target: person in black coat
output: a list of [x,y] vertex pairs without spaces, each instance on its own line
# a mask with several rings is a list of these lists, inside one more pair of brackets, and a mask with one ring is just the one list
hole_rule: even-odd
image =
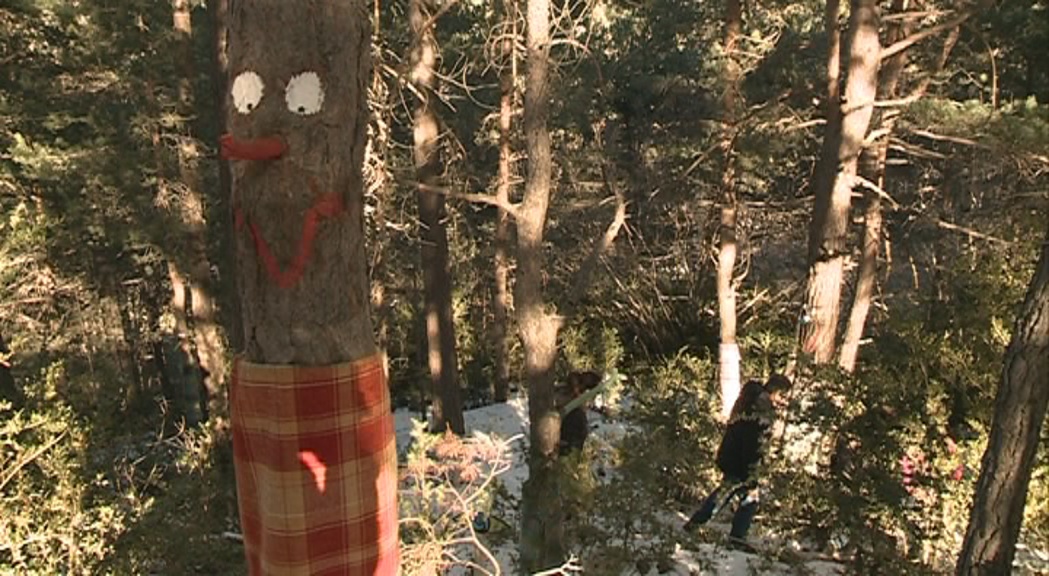
[[[586,411],[588,407],[585,402],[563,416],[561,420],[559,453],[563,456],[573,452],[581,451],[589,434],[589,424]],[[600,374],[591,371],[571,372],[566,385],[557,389],[556,394],[556,404],[558,409],[562,409],[574,399],[600,385],[602,378]]]
[[786,393],[791,387],[790,379],[776,373],[763,385],[757,380],[748,381],[741,390],[731,412],[727,427],[716,455],[716,463],[723,476],[723,481],[706,499],[685,525],[685,530],[689,530],[710,520],[719,508],[735,500],[740,500],[733,518],[730,539],[740,541],[745,539],[758,508],[759,498],[756,469],[768,448],[771,427],[778,409],[786,404]]

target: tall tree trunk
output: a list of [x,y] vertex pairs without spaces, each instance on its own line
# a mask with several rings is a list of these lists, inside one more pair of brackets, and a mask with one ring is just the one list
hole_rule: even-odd
[[439,129],[436,115],[430,104],[438,55],[427,0],[411,0],[409,18],[414,37],[411,57],[412,77],[420,98],[414,117],[414,153],[416,176],[419,183],[417,192],[421,233],[421,253],[423,273],[428,360],[433,394],[433,431],[442,432],[448,428],[460,435],[465,433],[457,376],[457,368],[447,234],[445,224],[446,214],[444,196],[435,191],[440,171],[439,151],[437,146]]
[[512,175],[511,129],[516,73],[516,60],[514,46],[516,35],[516,11],[515,0],[503,0],[504,21],[508,26],[502,44],[503,66],[500,79],[499,152],[499,176],[496,199],[502,205],[498,208],[495,235],[495,251],[494,268],[495,284],[493,304],[494,322],[492,332],[495,367],[493,394],[494,402],[507,402],[510,376],[509,353],[509,315],[510,303],[509,280],[510,217],[504,206],[509,204]]
[[[227,17],[229,0],[214,0],[207,3],[212,35],[211,42],[211,74],[218,134],[226,132],[228,57],[227,49],[228,37]],[[217,260],[219,270],[232,270],[235,266],[232,258],[234,238],[232,229],[227,223],[232,221],[231,192],[231,176],[228,163],[221,161],[218,167],[218,191],[210,200],[214,203],[214,209],[210,213],[221,217],[222,226],[218,227],[217,233],[222,250]],[[235,274],[228,273],[218,275],[219,317],[231,351],[238,351],[243,349],[239,302]]]
[[383,355],[387,373],[388,369],[389,328],[390,324],[389,303],[387,296],[387,272],[385,256],[388,240],[386,222],[389,201],[387,185],[389,176],[386,162],[389,145],[389,94],[382,75],[381,0],[373,0],[373,27],[372,52],[376,61],[373,67],[372,84],[369,99],[372,120],[370,125],[368,147],[365,158],[367,189],[375,198],[373,220],[375,224],[371,245],[370,269],[372,314],[376,322],[377,344]]
[[[878,192],[865,187],[864,232],[856,288],[839,358],[839,366],[848,373],[854,370],[860,342],[875,288],[879,250],[882,239],[882,198]],[[861,176],[885,190],[885,169],[890,137],[899,112],[895,110],[877,111],[871,127],[875,130],[881,129],[882,133],[875,142],[862,151],[859,166]],[[888,100],[896,97],[898,83],[907,60],[906,51],[901,51],[884,62],[880,73],[878,93],[879,99]],[[886,40],[891,44],[907,36],[913,28],[905,21],[895,21],[888,29]],[[908,0],[895,0],[893,7],[894,13],[903,13],[907,8]]]
[[544,267],[543,236],[549,203],[552,165],[550,136],[547,125],[549,110],[549,59],[550,41],[549,0],[527,0],[526,16],[527,32],[527,73],[524,104],[524,127],[527,157],[525,193],[517,215],[518,272],[515,283],[515,303],[519,331],[524,350],[524,374],[529,393],[530,438],[529,477],[523,489],[521,541],[521,569],[529,573],[559,565],[565,557],[560,489],[555,467],[560,433],[560,417],[554,404],[553,387],[553,371],[560,323],[558,318],[547,310],[542,288]]
[[1039,262],[1018,318],[1010,344],[1005,354],[1001,384],[997,394],[995,409],[989,440],[983,457],[969,522],[956,571],[960,575],[989,575],[1008,574],[1011,570],[1016,544],[1021,528],[1030,480],[1049,399],[1049,233],[1042,244]]
[[[871,0],[852,0],[850,13],[848,43],[850,53],[848,73],[843,100],[838,107],[839,111],[829,117],[822,156],[816,169],[814,215],[810,230],[809,259],[810,266],[806,302],[807,321],[802,332],[803,352],[812,355],[816,363],[828,363],[834,359],[844,262],[847,246],[848,219],[851,195],[859,157],[872,113],[876,92],[880,47],[878,35],[879,22],[877,2]],[[840,125],[835,126],[834,117],[840,117]]]
[[363,0],[330,3],[260,0],[230,3],[229,20],[230,111],[221,144],[224,157],[231,158],[238,283],[246,351],[236,362],[230,398],[238,499],[249,573],[318,573],[393,575],[397,573],[396,453],[389,393],[374,339],[365,248],[363,163],[367,139],[367,90],[371,77],[369,1]]
[[736,338],[736,293],[733,284],[733,274],[737,251],[737,236],[736,232],[737,206],[735,188],[735,176],[734,147],[737,98],[739,87],[739,68],[736,58],[736,47],[741,30],[742,20],[740,0],[727,0],[724,35],[725,66],[724,71],[723,118],[721,149],[724,162],[721,185],[722,189],[717,280],[720,326],[719,375],[722,405],[722,418],[727,420],[740,390],[740,356]]
[[178,108],[183,127],[178,142],[178,160],[183,191],[180,202],[183,226],[182,234],[177,234],[175,257],[169,265],[169,274],[173,289],[172,308],[175,315],[181,349],[192,364],[181,384],[185,391],[185,414],[191,426],[208,416],[210,400],[220,398],[225,372],[225,342],[216,317],[211,278],[211,268],[207,252],[206,206],[198,166],[200,154],[191,126],[195,108],[194,81],[196,76],[192,42],[191,0],[173,0],[173,25],[177,42],[177,53],[181,70],[178,86]]

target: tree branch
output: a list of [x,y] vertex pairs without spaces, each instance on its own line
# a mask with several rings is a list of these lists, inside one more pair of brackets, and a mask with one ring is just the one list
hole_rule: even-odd
[[609,250],[620,230],[625,223],[627,212],[627,200],[621,188],[611,181],[606,161],[602,168],[602,172],[605,177],[606,185],[613,190],[616,202],[616,210],[613,218],[602,236],[595,244],[575,275],[572,289],[568,297],[567,306],[570,307],[580,300],[585,292],[589,287],[591,277],[601,257]]
[[1004,245],[1005,246],[1011,246],[1012,242],[987,234],[979,232],[970,228],[962,226],[938,219],[937,222],[938,227],[948,230],[960,232],[970,237]]
[[972,11],[966,11],[961,13],[954,18],[915,33],[903,39],[898,41],[881,51],[880,59],[884,60],[896,54],[905,50],[927,38],[948,29],[958,26],[967,20],[972,15]]
[[421,191],[433,193],[442,195],[446,197],[476,203],[485,204],[498,207],[504,210],[512,217],[516,219],[518,216],[518,205],[507,202],[502,202],[495,196],[488,194],[465,193],[455,192],[443,187],[434,186],[415,181],[408,181],[407,183],[417,187]]
[[870,180],[859,175],[853,175],[853,186],[864,188],[876,193],[882,198],[890,203],[894,209],[898,209],[900,207],[899,203],[892,198],[885,190]]

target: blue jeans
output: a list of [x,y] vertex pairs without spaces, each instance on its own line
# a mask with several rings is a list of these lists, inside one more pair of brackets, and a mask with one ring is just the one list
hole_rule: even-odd
[[739,483],[726,479],[712,492],[707,497],[685,525],[686,530],[694,526],[704,524],[710,520],[720,508],[729,504],[734,500],[739,501],[733,518],[730,536],[741,540],[745,539],[758,509],[759,501],[759,492],[756,482]]

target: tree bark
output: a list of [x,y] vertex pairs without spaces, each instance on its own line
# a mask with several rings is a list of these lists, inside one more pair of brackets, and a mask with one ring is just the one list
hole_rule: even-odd
[[[191,426],[208,417],[210,404],[220,397],[225,379],[225,341],[216,317],[211,276],[211,267],[207,252],[206,202],[202,191],[203,186],[197,165],[201,154],[190,126],[195,107],[194,80],[196,76],[192,42],[192,8],[189,0],[173,0],[173,25],[177,46],[176,52],[181,70],[178,85],[178,109],[183,128],[178,140],[178,161],[183,192],[180,201],[182,228],[176,235],[175,257],[168,267],[173,290],[172,309],[175,316],[181,350],[191,365],[180,385],[183,389],[186,401],[183,412]],[[207,398],[200,398],[202,391]]]
[[969,522],[956,570],[959,575],[990,575],[1007,574],[1011,571],[1015,548],[1022,524],[1029,483],[1049,400],[1049,233],[1042,245],[1039,262],[1018,318],[1010,344],[1005,354],[1001,384],[997,396],[989,440],[983,457]]
[[412,78],[420,98],[414,117],[414,158],[418,187],[417,194],[419,211],[428,359],[433,395],[431,431],[442,432],[448,428],[460,435],[465,433],[457,376],[457,366],[447,234],[445,224],[446,214],[444,196],[433,191],[437,187],[440,170],[437,117],[430,104],[430,95],[435,85],[435,72],[438,56],[427,0],[411,0],[409,17],[414,39],[411,56]]
[[[362,169],[367,124],[366,89],[370,76],[370,22],[363,0],[347,4],[294,6],[294,10],[276,2],[231,5],[229,56],[234,92],[227,123],[231,132],[250,141],[224,142],[224,147],[243,147],[237,154],[257,157],[262,161],[233,163],[232,170],[236,236],[237,283],[240,297],[246,360],[263,364],[330,365],[375,354],[363,233],[363,192]],[[323,90],[318,112],[312,113],[316,98],[306,106],[289,108],[287,87],[292,79],[310,81],[303,73],[315,73]],[[252,73],[262,86],[260,98],[251,90],[237,92],[237,81]],[[303,98],[316,92],[306,88]]]
[[[882,199],[880,194],[865,187],[864,232],[856,288],[839,358],[839,366],[848,373],[854,370],[859,347],[876,284],[877,264],[882,236]],[[860,175],[885,190],[885,169],[889,142],[898,112],[894,110],[876,111],[872,127],[885,131],[883,135],[862,151],[859,165]],[[879,79],[878,98],[884,100],[895,98],[900,77],[907,61],[906,52],[901,52],[884,61]],[[893,21],[887,32],[887,39],[890,44],[908,35],[912,27],[911,21]],[[899,13],[907,10],[907,0],[894,0],[893,12]]]
[[363,169],[368,119],[367,89],[371,80],[370,2],[286,2],[278,0],[229,1],[229,131],[220,141],[223,155],[231,160],[237,282],[241,300],[245,350],[236,360],[231,397],[231,423],[239,509],[248,573],[319,573],[392,575],[398,572],[396,457],[394,427],[384,369],[374,341],[365,246]]
[[736,48],[742,25],[741,5],[739,0],[727,0],[724,35],[724,48],[726,61],[724,71],[723,120],[721,150],[723,156],[722,189],[717,280],[720,325],[719,376],[722,405],[721,418],[727,420],[740,390],[740,357],[736,337],[736,296],[733,275],[737,251],[736,217],[737,207],[735,187],[734,138],[736,127],[736,103],[739,86],[739,68],[736,58]]
[[[504,207],[499,207],[496,220],[494,272],[495,280],[493,305],[494,323],[492,332],[495,367],[493,394],[494,402],[506,402],[508,397],[510,373],[509,358],[509,318],[510,302],[509,279],[510,216]],[[514,33],[502,40],[503,68],[500,79],[499,150],[499,177],[496,195],[497,202],[501,205],[509,205],[511,182],[513,176],[511,136],[514,88],[516,76],[516,62],[514,46],[516,34],[516,9],[514,0],[504,0],[503,5],[505,21]]]
[[521,544],[521,568],[526,574],[560,565],[565,555],[560,498],[560,490],[555,468],[560,431],[560,417],[555,407],[553,391],[553,371],[560,320],[547,310],[542,289],[544,258],[542,249],[545,224],[549,204],[552,165],[550,136],[547,126],[549,111],[549,57],[550,41],[549,0],[528,0],[526,9],[527,35],[527,73],[524,107],[524,126],[527,162],[524,198],[517,212],[518,272],[515,287],[515,305],[520,335],[524,349],[524,371],[529,393],[530,438],[529,475],[523,490]]
[[[844,263],[847,247],[848,217],[854,178],[857,173],[858,159],[872,114],[876,92],[880,45],[878,37],[879,20],[877,3],[872,0],[852,0],[849,24],[849,67],[844,96],[837,113],[829,117],[823,153],[816,169],[814,214],[810,230],[809,259],[810,267],[806,303],[807,321],[802,332],[802,351],[811,355],[816,363],[828,363],[834,359]],[[840,117],[840,125],[835,125],[834,117]]]

